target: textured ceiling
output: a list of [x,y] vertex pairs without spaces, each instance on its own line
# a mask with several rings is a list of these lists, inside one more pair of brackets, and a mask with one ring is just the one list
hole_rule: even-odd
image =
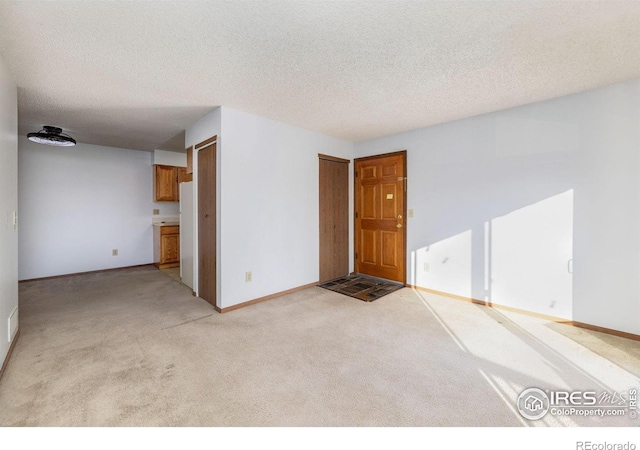
[[0,2],[0,52],[19,85],[19,126],[22,134],[46,125],[60,126],[81,142],[146,150],[169,146],[165,143],[216,106],[223,105],[351,141],[359,141],[563,95],[640,77],[640,2],[450,1],[446,2],[358,1],[8,1]]

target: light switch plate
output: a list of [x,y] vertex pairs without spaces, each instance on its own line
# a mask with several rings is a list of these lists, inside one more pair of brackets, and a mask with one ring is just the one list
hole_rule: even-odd
[[408,209],[408,216],[409,218],[413,218],[414,216],[414,210],[412,209]]

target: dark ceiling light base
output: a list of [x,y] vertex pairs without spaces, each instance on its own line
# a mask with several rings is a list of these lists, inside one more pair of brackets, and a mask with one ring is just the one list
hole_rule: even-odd
[[61,128],[50,126],[44,126],[43,129],[38,132],[29,133],[27,136],[29,140],[37,143],[56,146],[72,146],[76,145],[76,141],[71,137],[63,133]]

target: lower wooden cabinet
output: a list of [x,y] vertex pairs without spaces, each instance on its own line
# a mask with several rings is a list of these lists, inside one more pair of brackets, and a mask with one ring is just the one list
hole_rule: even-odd
[[180,239],[179,226],[162,226],[154,225],[154,265],[161,269],[175,267],[179,267],[180,263]]

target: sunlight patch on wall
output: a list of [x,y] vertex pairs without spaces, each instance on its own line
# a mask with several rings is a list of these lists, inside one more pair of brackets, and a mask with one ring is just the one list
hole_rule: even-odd
[[415,251],[412,260],[413,269],[412,273],[415,278],[413,284],[465,297],[471,297],[472,287],[471,275],[472,271],[472,234],[471,229]]
[[573,197],[573,189],[491,220],[490,233],[485,235],[490,239],[490,296],[491,302],[567,319],[572,319]]

